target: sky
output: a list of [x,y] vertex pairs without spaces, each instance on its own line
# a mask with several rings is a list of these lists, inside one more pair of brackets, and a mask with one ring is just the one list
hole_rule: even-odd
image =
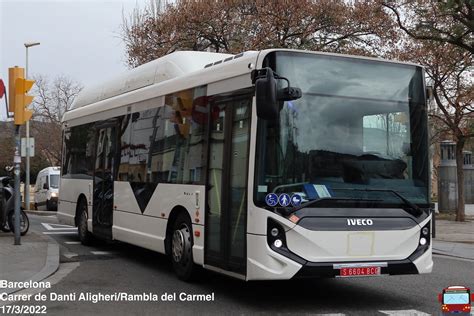
[[[136,6],[142,8],[150,1],[144,0],[0,0],[0,77],[8,87],[8,68],[14,66],[25,67],[26,51],[24,43],[29,42],[41,42],[40,46],[29,47],[28,76],[38,74],[46,76],[51,80],[60,75],[64,75],[86,86],[93,85],[103,81],[127,70],[125,48],[124,44],[120,37],[120,29],[123,13],[127,17]],[[0,120],[5,120],[5,102],[0,100]]]

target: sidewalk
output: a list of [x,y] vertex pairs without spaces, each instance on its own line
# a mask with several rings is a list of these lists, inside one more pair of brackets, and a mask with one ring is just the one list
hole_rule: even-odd
[[438,254],[464,258],[474,260],[474,205],[468,204],[465,209],[466,217],[466,222],[458,222],[451,220],[436,219],[436,237],[433,241],[433,253]]
[[[13,245],[14,241],[14,237],[13,233],[8,233],[0,232],[0,280],[15,281],[40,281],[56,272],[59,266],[59,247],[54,241],[43,235],[30,230],[26,235],[21,237],[21,245]],[[22,289],[20,288],[11,288],[3,289],[0,289],[1,292],[13,293]]]

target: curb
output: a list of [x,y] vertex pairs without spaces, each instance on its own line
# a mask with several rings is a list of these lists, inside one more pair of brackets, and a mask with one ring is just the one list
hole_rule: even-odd
[[453,254],[449,252],[445,252],[440,250],[436,250],[434,248],[432,254],[435,255],[440,255],[445,257],[449,257],[453,258],[466,260],[470,261],[474,261],[474,258],[469,258],[456,255]]
[[[42,269],[37,273],[27,280],[22,282],[38,282],[43,280],[55,273],[59,267],[59,245],[54,241],[49,240],[48,242],[46,262]],[[6,293],[9,294],[17,292],[25,288],[12,288],[6,290]]]
[[42,216],[47,216],[56,215],[57,213],[58,212],[52,211],[46,211],[28,210],[23,210],[28,214]]

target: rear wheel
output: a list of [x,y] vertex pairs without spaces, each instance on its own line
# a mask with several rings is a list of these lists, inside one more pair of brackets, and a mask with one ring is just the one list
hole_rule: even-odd
[[78,206],[78,219],[77,223],[79,239],[83,245],[90,245],[92,242],[92,238],[93,238],[92,234],[88,231],[87,227],[88,215],[88,210],[86,201],[82,199],[79,203]]
[[[26,214],[23,210],[20,210],[20,235],[23,236],[28,232],[29,228],[29,220]],[[9,212],[8,219],[8,223],[9,227],[12,232],[15,232],[15,225],[14,227],[15,220],[15,215],[13,210]]]
[[173,268],[179,279],[186,281],[189,281],[195,279],[197,268],[193,261],[192,248],[193,244],[192,229],[191,223],[188,217],[183,213],[179,214],[174,223],[171,238],[171,259]]

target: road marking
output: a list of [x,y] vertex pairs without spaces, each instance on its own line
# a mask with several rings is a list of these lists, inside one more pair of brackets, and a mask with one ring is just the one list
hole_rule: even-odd
[[68,235],[77,235],[77,231],[72,232],[68,231],[63,231],[65,232],[61,231],[59,232],[55,231],[57,232],[43,232],[43,234],[48,235],[63,235],[61,234]]
[[108,251],[107,251],[91,251],[92,254],[97,255],[111,255],[115,253]]
[[81,244],[81,242],[79,241],[66,241],[65,244],[76,245],[77,244]]
[[63,256],[70,259],[70,258],[78,256],[78,254],[74,253],[64,253]]
[[378,311],[384,314],[391,315],[410,316],[429,316],[432,314],[430,314],[415,310],[401,310],[383,311],[380,310]]
[[75,230],[76,228],[72,226],[59,224],[41,223],[48,231],[71,230]]

